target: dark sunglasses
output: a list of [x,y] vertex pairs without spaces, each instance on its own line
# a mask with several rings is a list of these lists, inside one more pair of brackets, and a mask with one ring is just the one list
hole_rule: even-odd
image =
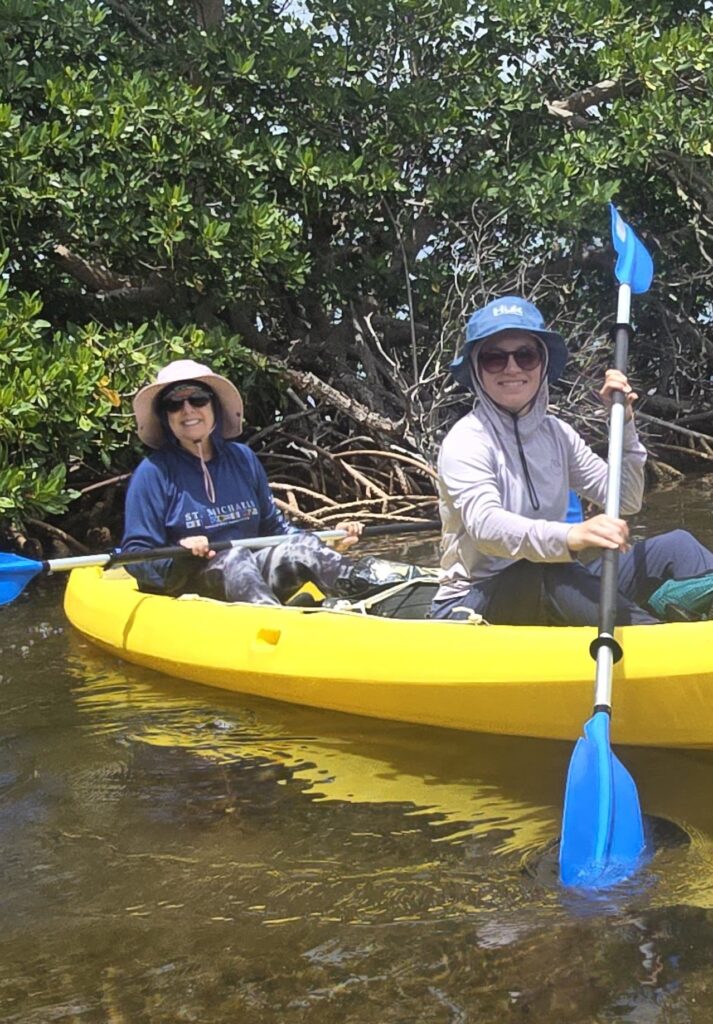
[[161,400],[161,405],[162,409],[169,413],[174,413],[180,411],[186,401],[194,408],[202,408],[206,406],[211,402],[212,396],[206,392],[202,391],[196,391],[179,398],[166,397]]
[[495,349],[483,352],[478,355],[479,364],[485,372],[493,374],[503,372],[507,366],[511,356],[519,368],[525,371],[531,371],[542,364],[543,356],[540,349],[528,346],[509,352]]

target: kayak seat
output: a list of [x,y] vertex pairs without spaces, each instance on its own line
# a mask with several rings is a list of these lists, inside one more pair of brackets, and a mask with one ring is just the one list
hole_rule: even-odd
[[398,619],[424,619],[428,617],[432,600],[438,587],[439,569],[369,558],[362,560],[368,573],[372,571],[372,565],[378,566],[381,579],[361,580],[362,586],[354,589],[362,592],[352,594],[350,599],[338,595],[326,598],[314,584],[306,583],[285,602],[287,606],[308,608],[319,607],[347,610],[354,609],[366,614]]
[[437,580],[425,578],[410,580],[408,585],[391,594],[387,593],[381,598],[377,598],[369,603],[368,614],[395,619],[418,620],[428,618],[432,602],[439,585]]

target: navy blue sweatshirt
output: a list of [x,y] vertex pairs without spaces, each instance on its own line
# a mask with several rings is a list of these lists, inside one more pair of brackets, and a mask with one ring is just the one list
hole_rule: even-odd
[[[141,462],[133,474],[126,497],[125,528],[122,551],[134,551],[174,544],[188,536],[205,535],[209,542],[299,532],[288,524],[274,503],[265,472],[254,453],[247,446],[220,438],[216,429],[212,435],[214,456],[207,464],[215,488],[216,502],[208,501],[200,459],[185,450],[171,438],[162,448]],[[142,590],[172,594],[179,593],[200,560],[188,557],[183,559],[137,563],[126,568],[137,579]]]

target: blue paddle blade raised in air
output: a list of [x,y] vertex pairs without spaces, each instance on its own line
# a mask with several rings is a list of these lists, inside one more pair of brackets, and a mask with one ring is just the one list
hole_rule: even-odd
[[8,553],[0,553],[0,605],[8,604],[14,600],[34,577],[43,571],[43,563],[27,559]]
[[609,738],[610,718],[607,712],[599,711],[585,724],[583,737],[578,740],[570,762],[566,786],[560,854],[560,879],[565,886],[593,889],[605,888],[629,877],[640,865],[645,846],[643,823],[637,790],[632,777],[612,752]]
[[610,203],[612,241],[618,257],[615,268],[615,275],[620,284],[630,285],[632,293],[637,294],[645,293],[649,289],[653,276],[653,262],[650,254],[633,230],[622,218],[614,205]]

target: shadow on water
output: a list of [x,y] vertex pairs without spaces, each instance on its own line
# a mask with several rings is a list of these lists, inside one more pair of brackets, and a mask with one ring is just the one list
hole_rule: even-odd
[[[59,586],[38,588],[4,613],[0,642],[0,915],[0,1022],[235,1022],[477,1022],[708,1021],[713,1007],[707,985],[713,948],[713,752],[621,749],[617,752],[636,780],[657,849],[649,864],[627,884],[597,896],[563,891],[556,882],[556,845],[570,744],[468,735],[302,709],[176,682],[103,656],[66,628],[59,609]],[[705,510],[705,486],[694,484],[689,505]],[[666,495],[650,514],[667,527]],[[671,519],[681,525],[676,494]]]

